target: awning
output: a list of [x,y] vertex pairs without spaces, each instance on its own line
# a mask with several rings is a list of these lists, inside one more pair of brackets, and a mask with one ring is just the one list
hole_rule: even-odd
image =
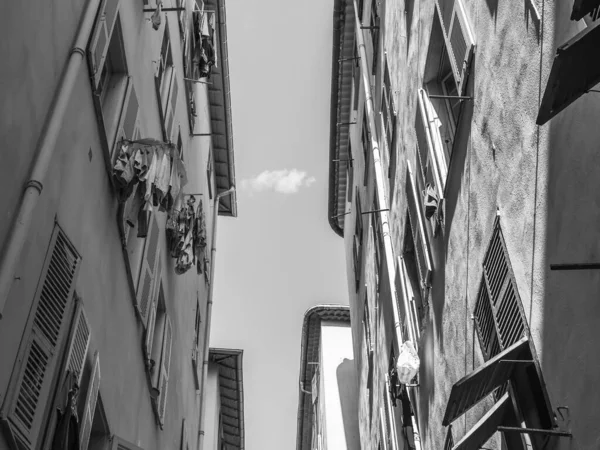
[[[558,47],[536,122],[539,126],[544,124],[576,100],[594,86],[600,82],[600,60],[597,56],[597,51],[600,46],[600,25],[584,30],[562,46]],[[588,4],[591,0],[579,0]],[[600,0],[593,0],[596,4]]]
[[523,360],[529,358],[529,345],[528,338],[524,337],[516,343],[490,360],[470,374],[466,376],[454,384],[448,402],[444,418],[442,423],[445,427],[468,410],[500,386],[509,380],[515,367]]
[[504,424],[504,417],[511,413],[512,404],[508,393],[505,393],[502,397],[473,427],[457,444],[452,447],[452,450],[479,450],[482,445],[489,440],[496,431],[498,426]]
[[600,7],[600,0],[575,0],[573,6],[572,13],[570,19],[576,21],[582,19],[586,15],[592,13],[596,9]]

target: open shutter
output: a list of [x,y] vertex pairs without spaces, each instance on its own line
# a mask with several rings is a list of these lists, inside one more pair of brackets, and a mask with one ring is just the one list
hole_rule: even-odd
[[178,95],[178,83],[177,78],[175,74],[175,69],[173,71],[171,86],[165,117],[165,121],[166,133],[165,140],[169,142],[173,142],[173,131],[175,120],[176,110]]
[[467,433],[457,444],[452,447],[452,450],[479,450],[492,436],[497,431],[497,427],[505,423],[505,417],[510,414],[512,408],[512,404],[508,393],[505,393],[502,397]]
[[66,368],[73,373],[74,379],[80,388],[81,379],[90,341],[90,326],[81,304],[79,303],[76,308],[76,311],[72,327],[72,332],[67,352],[67,359]]
[[600,26],[593,26],[592,28],[588,27],[557,49],[556,54],[543,96],[536,122],[539,126],[544,124],[600,82],[600,60],[597,56],[597,51],[600,46]]
[[93,82],[93,89],[97,90],[108,51],[110,41],[110,37],[114,26],[118,10],[119,0],[102,0],[96,17],[96,21],[88,49],[88,60],[90,75]]
[[480,345],[486,361],[498,354],[500,351],[500,345],[497,334],[492,310],[488,292],[484,280],[482,280],[479,294],[476,303],[474,313],[475,324],[480,343]]
[[424,225],[424,217],[421,212],[419,199],[415,182],[410,164],[407,165],[408,172],[407,181],[407,199],[409,215],[412,231],[416,257],[418,267],[420,276],[421,288],[424,289],[429,286],[432,269],[432,261]]
[[83,450],[87,450],[89,442],[92,426],[98,395],[101,375],[100,374],[100,366],[99,353],[96,351],[94,358],[93,368],[88,387],[83,416],[81,421],[80,434],[80,448]]
[[59,227],[56,225],[51,239],[48,253],[45,260],[32,309],[34,311],[33,322],[27,336],[23,338],[24,346],[20,358],[22,362],[15,374],[9,391],[14,396],[4,404],[9,408],[8,413],[2,412],[9,418],[14,436],[23,448],[32,448],[36,445],[44,420],[47,402],[52,391],[55,371],[60,359],[63,339],[67,333],[76,279],[80,264],[80,256]]
[[138,118],[139,104],[134,85],[130,79],[131,86],[129,95],[125,103],[124,102],[125,107],[122,114],[123,118],[123,128],[125,136],[129,139],[133,139],[136,127],[138,127]]
[[393,412],[391,399],[390,394],[390,385],[389,376],[386,372],[385,376],[384,403],[385,409],[386,427],[388,435],[388,448],[391,450],[398,450],[397,433],[395,420]]
[[154,293],[154,282],[157,262],[159,258],[158,240],[159,236],[159,228],[155,214],[152,214],[149,231],[146,239],[143,258],[142,259],[141,270],[137,288],[137,308],[144,324],[148,323],[147,322],[150,303]]
[[161,361],[160,372],[160,395],[158,404],[159,418],[161,425],[164,424],[164,419],[166,411],[166,407],[168,386],[171,354],[172,338],[172,331],[171,322],[169,316],[166,316],[165,329],[163,337],[163,344]]
[[453,421],[499,387],[509,380],[517,364],[520,364],[519,360],[525,360],[530,357],[529,348],[529,342],[527,338],[524,338],[513,345],[493,358],[470,374],[464,377],[453,385],[442,424],[446,427]]
[[[448,164],[444,152],[444,146],[440,131],[441,122],[427,93],[424,89],[419,89],[418,93],[419,115],[420,123],[417,123],[417,134],[421,133],[425,139],[421,139],[420,148],[424,143],[428,152],[426,156],[421,148],[421,157],[424,162],[424,168],[425,182],[433,182],[438,193],[439,199],[443,198],[448,169]],[[419,130],[421,123],[423,128]]]
[[200,389],[201,388],[200,384],[202,367],[201,354],[200,355],[201,344],[200,340],[202,319],[201,317],[199,297],[197,295],[197,300],[195,320],[195,334],[193,342],[192,357],[192,361],[194,369],[194,377],[196,389]]
[[461,0],[455,0],[449,27],[449,38],[451,61],[457,85],[458,95],[464,95],[468,79],[469,70],[474,49],[475,40]]
[[156,323],[156,301],[152,300],[149,310],[148,317],[145,334],[144,347],[146,360],[149,361],[152,355],[152,348],[154,336],[154,332]]

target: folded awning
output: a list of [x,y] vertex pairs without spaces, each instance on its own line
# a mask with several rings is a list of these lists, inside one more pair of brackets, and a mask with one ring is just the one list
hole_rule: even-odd
[[[584,30],[562,46],[558,47],[544,94],[536,122],[539,126],[544,124],[600,82],[600,60],[597,56],[597,51],[600,46],[600,25]],[[600,0],[593,0],[597,3]]]
[[457,444],[452,447],[452,450],[479,450],[484,443],[488,441],[497,430],[498,426],[503,424],[506,416],[512,413],[512,404],[508,393],[505,393],[502,397],[469,431]]
[[528,338],[524,337],[516,343],[490,360],[470,374],[466,376],[454,384],[448,402],[444,418],[442,423],[445,427],[468,410],[500,386],[509,380],[516,365],[530,358]]
[[573,6],[572,14],[571,15],[571,19],[576,21],[582,19],[586,15],[591,13],[595,10],[600,7],[600,0],[575,0]]

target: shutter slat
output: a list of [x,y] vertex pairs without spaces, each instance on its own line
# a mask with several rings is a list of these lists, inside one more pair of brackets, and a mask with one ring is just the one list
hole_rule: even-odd
[[474,48],[475,41],[471,29],[464,7],[461,0],[455,0],[450,23],[449,36],[448,35],[450,49],[449,54],[451,55],[450,59],[453,66],[455,76],[457,84],[458,95],[463,95],[466,88],[468,75]]
[[79,384],[81,379],[82,371],[85,361],[91,337],[89,323],[81,305],[78,305],[73,327],[73,332],[70,343],[68,348],[67,367],[74,375],[77,384]]
[[80,448],[84,450],[88,449],[92,426],[98,395],[101,377],[99,354],[97,351],[94,358],[93,371],[89,383],[89,385],[85,403],[84,416],[80,431]]

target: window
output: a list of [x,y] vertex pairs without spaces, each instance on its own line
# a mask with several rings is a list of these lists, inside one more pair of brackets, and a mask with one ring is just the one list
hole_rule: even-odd
[[379,54],[379,44],[380,46],[379,38],[380,32],[379,34],[380,19],[378,9],[378,0],[371,0],[370,19],[370,29],[372,41],[373,51],[372,73],[375,74],[376,73],[377,65]]
[[353,85],[353,109],[358,110],[359,95],[361,83],[361,79],[360,60],[358,53],[357,47],[357,43],[355,41],[353,52],[354,64],[352,69]]
[[401,299],[400,305],[403,335],[408,336],[418,350],[421,330],[424,328],[424,306],[422,301],[418,268],[410,222],[410,218],[407,218],[405,229],[403,252],[402,257],[398,257],[398,262],[396,276],[396,287]]
[[146,330],[145,347],[146,355],[150,355],[148,366],[152,385],[152,394],[153,404],[161,429],[164,424],[166,409],[171,358],[172,338],[173,338],[171,320],[167,313],[163,285],[159,280],[157,291],[157,297],[153,305]]
[[208,188],[209,198],[212,199],[213,197],[213,186],[214,182],[213,171],[213,153],[211,149],[208,156],[207,167],[206,171]]
[[464,95],[466,89],[475,40],[461,0],[455,0],[452,4],[436,5],[423,81],[423,90],[419,90],[419,110],[417,120],[417,134],[423,172],[427,182],[433,185],[438,191],[438,196],[442,198],[462,105],[462,101],[456,97]]
[[368,182],[369,170],[369,164],[370,158],[369,156],[371,148],[369,137],[369,133],[367,117],[367,111],[365,106],[363,114],[363,120],[361,134],[361,141],[363,149],[364,163],[364,168],[363,185],[366,186]]
[[173,135],[174,133],[176,117],[176,112],[179,90],[178,80],[174,66],[168,23],[165,23],[159,58],[157,62],[158,66],[155,78],[155,85],[160,107],[160,112],[163,128],[164,141],[171,142],[175,139]]
[[184,161],[184,154],[183,143],[181,133],[181,129],[182,128],[178,127],[177,140],[177,147],[180,159],[182,160],[180,161]]
[[360,22],[362,22],[362,18],[364,7],[364,0],[359,0],[357,1],[358,5],[358,16],[360,20]]
[[[74,300],[74,290],[81,259],[77,251],[57,224],[52,234],[47,255],[44,262],[38,286],[19,350],[19,356],[7,392],[11,394],[3,402],[2,416],[7,418],[12,439],[25,449],[35,448],[41,440],[48,412],[47,403],[52,397],[55,388],[56,376],[62,357],[73,312]],[[73,369],[80,369],[81,363],[70,357],[67,366]],[[82,342],[87,346],[84,332],[81,332]]]
[[[106,415],[100,394],[98,396],[93,416],[93,420],[87,450],[105,450],[109,448],[111,434]],[[86,450],[86,446],[80,445],[81,450]]]
[[157,286],[160,281],[161,272],[159,240],[160,230],[157,220],[156,214],[151,214],[148,233],[144,243],[144,248],[136,291],[136,298],[137,302],[136,307],[138,314],[144,325],[149,322],[148,317],[151,312],[154,299],[157,294]]
[[390,198],[393,194],[393,186],[395,175],[397,157],[396,140],[396,115],[393,90],[392,88],[388,63],[386,58],[384,73],[381,102],[381,108],[382,130],[385,137],[385,143],[389,154],[388,177],[390,180]]
[[362,253],[363,233],[362,210],[360,200],[360,194],[357,186],[355,193],[355,230],[353,244],[353,251],[355,275],[356,290],[358,291],[360,281],[361,271]]
[[383,402],[384,406],[380,410],[383,433],[384,448],[391,450],[398,450],[398,442],[395,417],[390,392],[391,392],[389,375],[385,373],[385,379],[383,389],[383,396],[384,394]]
[[363,364],[366,364],[367,368],[367,379],[366,388],[368,392],[369,420],[371,422],[373,407],[373,370],[374,360],[373,359],[374,351],[371,330],[371,321],[368,298],[367,294],[365,294],[363,323],[364,331],[365,353]]
[[[381,233],[381,225],[380,218],[378,213],[373,213],[373,229],[374,251],[374,268],[376,287],[376,291],[379,292],[380,284],[380,278],[382,259],[382,250],[383,241]],[[377,202],[377,196],[375,190],[373,201],[373,206],[372,208],[374,211],[378,209]]]
[[137,96],[128,72],[122,29],[118,9],[118,0],[104,0],[100,6],[97,18],[87,51],[89,72],[91,77],[94,102],[96,113],[101,130],[101,137],[105,144],[106,151],[114,158],[118,141],[123,138],[136,139],[140,138],[139,109]]
[[348,148],[348,157],[347,155],[348,160],[346,164],[346,181],[347,201],[350,202],[352,201],[352,194],[354,189],[353,182],[353,177],[354,173],[353,166],[353,155],[350,141],[349,139]]
[[433,267],[430,249],[424,226],[424,218],[418,196],[415,182],[410,164],[407,165],[406,190],[408,209],[407,219],[408,228],[406,232],[410,231],[419,277],[422,295],[424,296],[430,285],[430,280]]
[[192,356],[192,360],[194,371],[194,378],[196,386],[196,389],[201,389],[201,385],[200,385],[202,368],[201,351],[201,331],[202,321],[200,301],[199,296],[197,296],[196,310],[195,319],[195,331],[193,341]]

